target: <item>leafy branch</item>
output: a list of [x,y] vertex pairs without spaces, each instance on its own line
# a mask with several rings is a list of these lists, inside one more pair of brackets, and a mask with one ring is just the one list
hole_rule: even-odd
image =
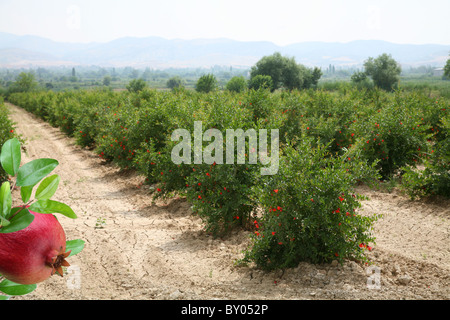
[[[57,160],[47,158],[35,159],[21,166],[21,146],[18,138],[12,138],[4,143],[1,149],[0,156],[0,163],[4,170],[13,180],[12,184],[8,181],[4,182],[0,188],[0,233],[10,233],[19,231],[29,226],[34,221],[34,216],[30,211],[39,213],[48,214],[58,213],[72,219],[78,218],[73,210],[66,204],[50,199],[55,193],[59,185],[60,177],[56,174],[48,176],[59,164]],[[36,288],[36,284],[32,285],[23,285],[15,283],[7,279],[0,275],[0,291],[8,295],[23,295],[31,292]],[[69,247],[72,255],[79,253],[84,247],[84,240],[78,240],[66,241],[66,247]],[[12,192],[16,187],[20,187],[20,193],[23,204],[13,207]],[[35,199],[31,199],[32,193],[36,185]],[[3,295],[0,299],[6,299]]]

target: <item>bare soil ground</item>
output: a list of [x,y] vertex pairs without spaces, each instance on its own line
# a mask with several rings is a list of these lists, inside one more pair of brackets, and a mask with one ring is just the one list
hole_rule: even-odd
[[239,231],[226,238],[214,239],[204,232],[202,221],[191,213],[189,204],[183,199],[175,198],[165,203],[152,204],[149,188],[142,186],[143,178],[134,174],[122,172],[112,165],[105,165],[93,152],[79,148],[71,138],[20,108],[9,104],[12,120],[16,122],[16,131],[27,140],[23,162],[45,157],[57,159],[60,163],[54,173],[61,175],[61,183],[53,199],[65,202],[73,208],[79,217],[74,220],[58,215],[69,239],[83,239],[87,244],[81,253],[70,258],[71,265],[65,277],[54,276],[39,285],[33,293],[16,299],[111,300],[200,299],[253,300],[274,299],[316,299],[325,300],[348,299],[370,299],[397,300],[401,299],[448,300],[450,296],[450,237],[450,201],[441,199],[413,202],[396,190],[389,192],[376,191],[363,186],[356,191],[371,198],[362,202],[364,212],[384,215],[375,225],[376,244],[369,256],[375,268],[351,261],[340,264],[315,265],[300,263],[296,269],[266,273],[251,267],[237,267],[234,262],[242,257],[242,251],[247,247],[249,232]]

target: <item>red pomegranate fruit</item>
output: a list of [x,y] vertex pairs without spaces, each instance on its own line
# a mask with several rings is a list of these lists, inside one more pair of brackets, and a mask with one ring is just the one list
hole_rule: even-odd
[[0,233],[0,274],[10,281],[21,284],[35,284],[45,280],[56,273],[63,277],[62,266],[69,266],[69,264],[65,259],[71,252],[65,252],[66,246],[66,238],[64,230],[56,218],[51,214],[43,214],[30,211],[34,216],[33,222],[24,229],[10,233]]

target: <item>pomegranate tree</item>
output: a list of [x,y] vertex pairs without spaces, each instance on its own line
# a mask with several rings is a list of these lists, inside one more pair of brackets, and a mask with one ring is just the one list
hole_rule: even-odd
[[[0,279],[5,278],[0,284],[0,291],[10,295],[26,294],[34,290],[37,283],[44,281],[54,274],[64,276],[63,268],[70,265],[66,260],[69,256],[80,252],[84,246],[84,241],[80,240],[67,241],[65,232],[59,221],[53,214],[58,213],[72,219],[76,218],[76,214],[68,205],[49,199],[54,195],[61,179],[58,175],[48,176],[59,163],[54,159],[39,159],[33,160],[21,166],[21,150],[20,143],[15,137],[5,142],[1,149],[0,158],[0,163],[12,182],[8,181],[3,182],[0,188]],[[20,188],[20,197],[23,203],[19,205],[13,205],[12,191]],[[31,195],[36,185],[35,199],[31,200]]]

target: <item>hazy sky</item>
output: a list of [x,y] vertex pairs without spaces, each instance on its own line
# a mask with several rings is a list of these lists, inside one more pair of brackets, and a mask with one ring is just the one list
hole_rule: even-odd
[[270,41],[280,45],[306,41],[344,42],[361,39],[371,39],[384,40],[397,43],[425,43],[450,44],[450,0],[328,0],[295,1],[291,0],[167,0],[158,1],[146,0],[0,0],[0,31],[21,35],[28,34],[37,35],[59,41],[70,42],[106,42],[120,37],[129,36],[137,37],[158,36],[171,39],[217,38],[221,37],[247,41]]

